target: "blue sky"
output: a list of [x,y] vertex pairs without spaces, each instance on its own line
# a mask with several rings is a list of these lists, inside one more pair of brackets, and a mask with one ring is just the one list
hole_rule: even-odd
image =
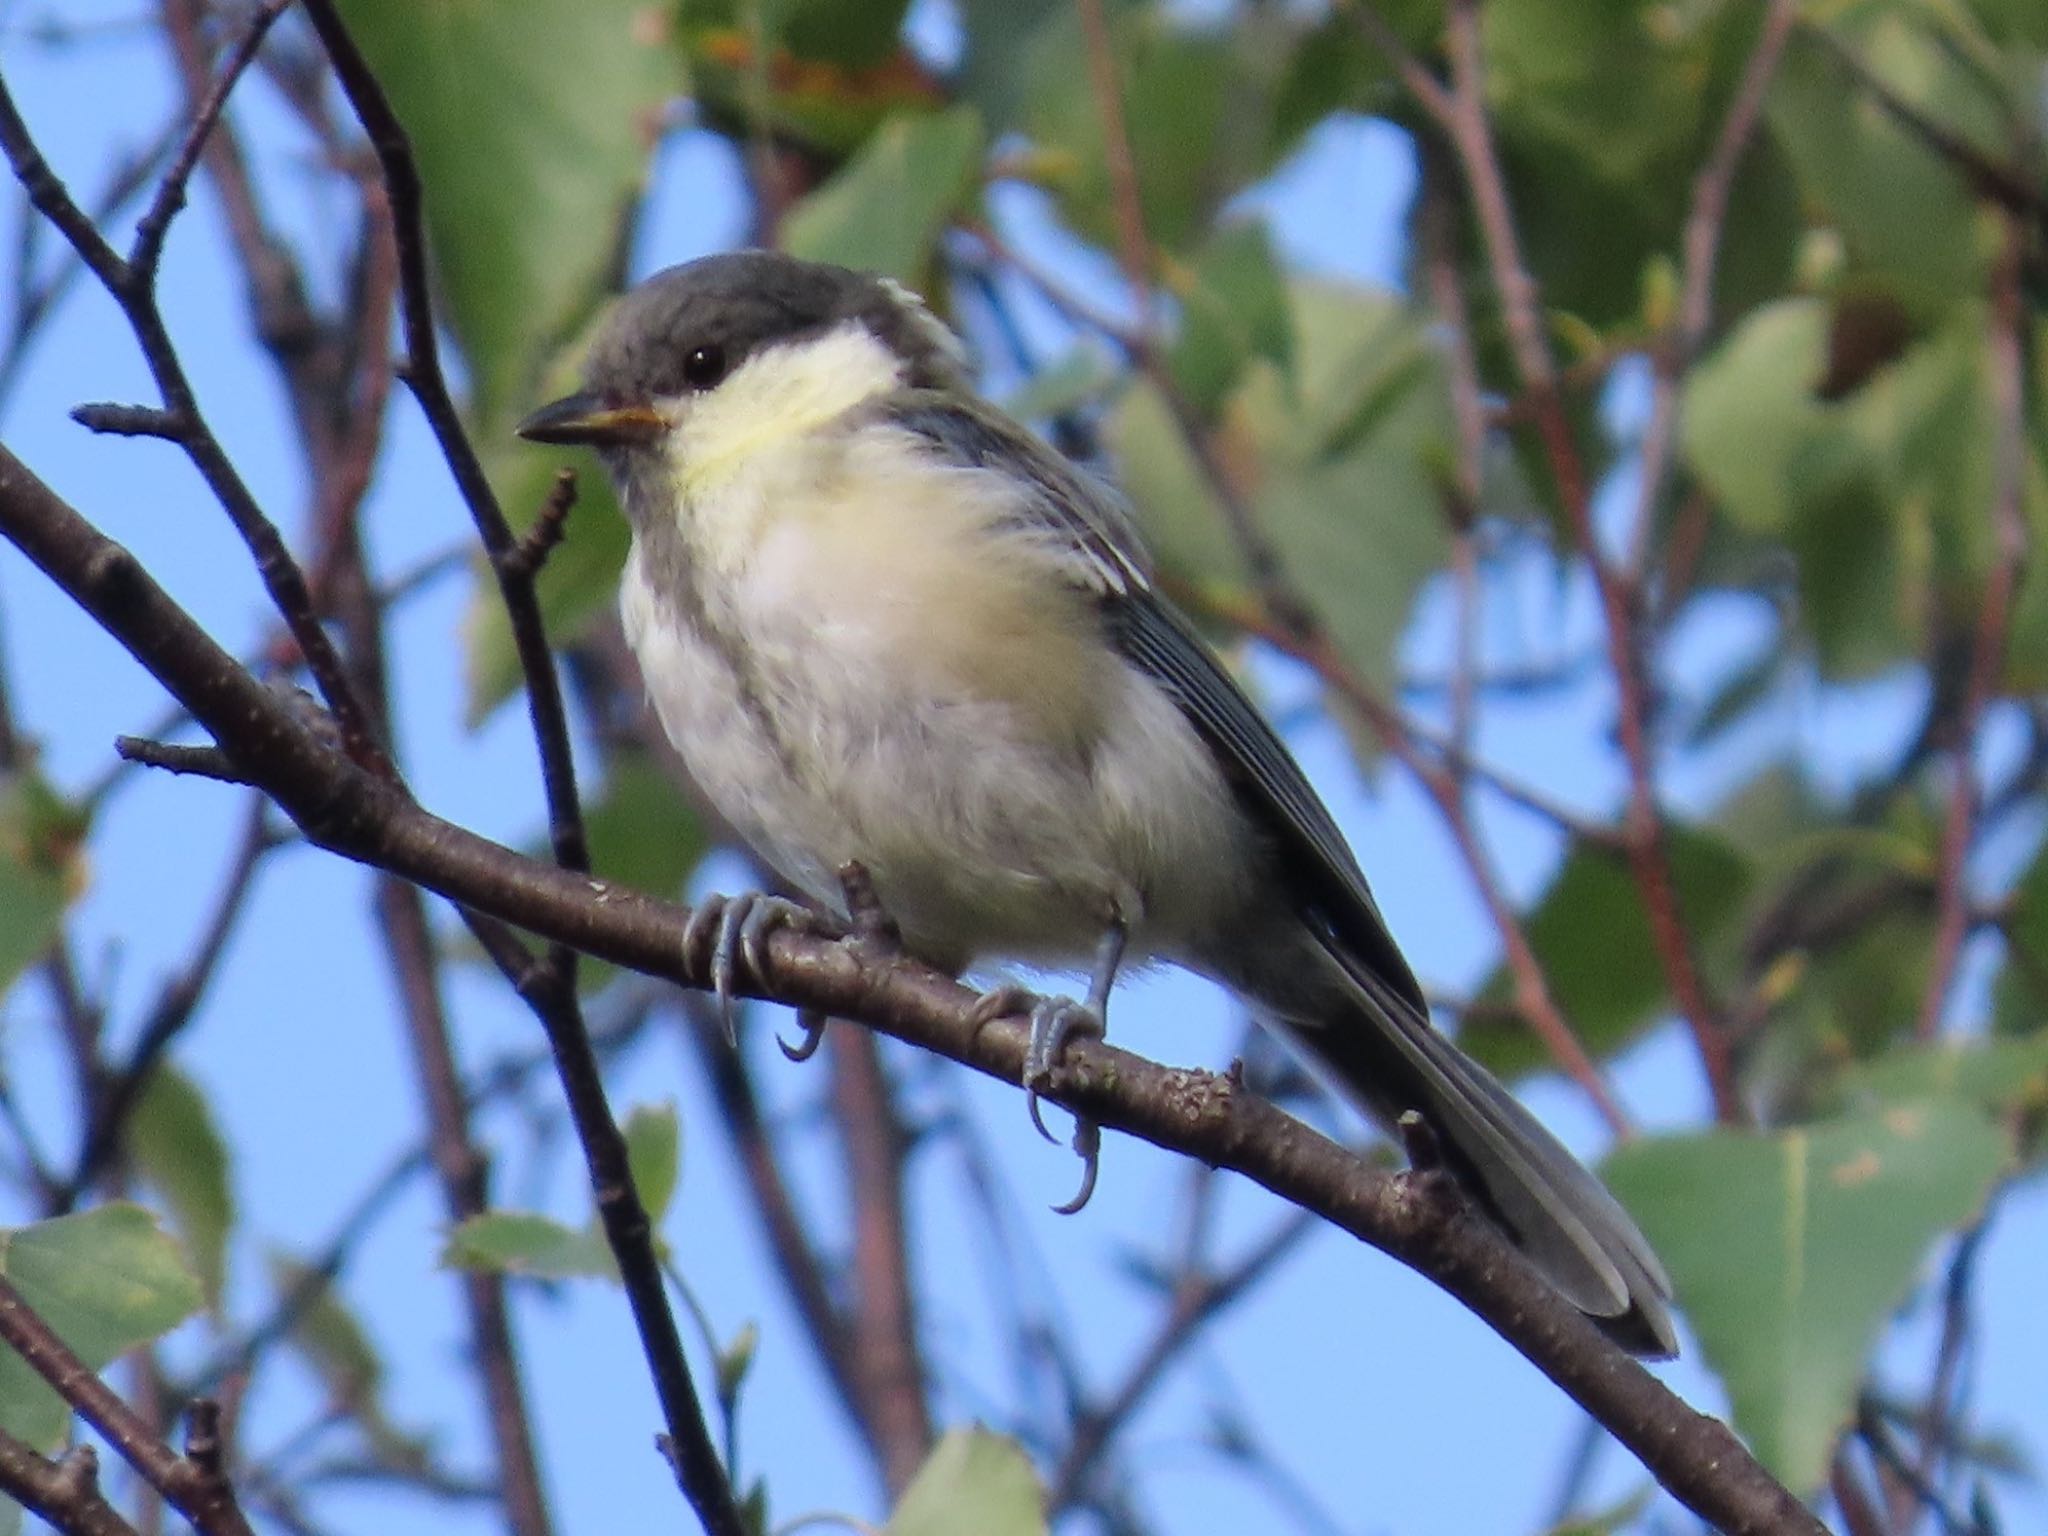
[[[1273,1505],[1200,1446],[1215,1401],[1253,1421],[1344,1531],[1455,1535],[1538,1529],[1582,1419],[1554,1388],[1456,1305],[1380,1256],[1323,1231],[1214,1333],[1123,1442],[1146,1507],[1176,1534],[1273,1529]],[[314,851],[275,857],[180,1064],[206,1087],[233,1145],[243,1223],[231,1297],[252,1305],[267,1249],[314,1247],[421,1124],[392,998],[375,949],[364,873]],[[180,458],[159,444],[94,439],[64,414],[78,400],[142,398],[145,376],[110,302],[84,283],[65,300],[0,422],[8,446],[142,559],[227,645],[246,650],[266,612],[241,547]],[[744,1470],[768,1475],[778,1519],[832,1507],[875,1518],[874,1494],[780,1292],[682,1043],[659,1033],[622,1068],[618,1103],[676,1102],[684,1125],[683,1185],[665,1231],[692,1286],[725,1334],[756,1320],[762,1341],[742,1420]],[[1112,1136],[1096,1201],[1074,1219],[1045,1209],[1070,1191],[1071,1159],[1031,1134],[1015,1090],[891,1051],[920,1106],[965,1105],[1014,1189],[1023,1283],[1055,1297],[1102,1385],[1115,1380],[1154,1316],[1120,1256],[1169,1252],[1185,1169],[1165,1155]],[[520,1291],[518,1318],[563,1532],[678,1528],[674,1490],[649,1444],[656,1417],[621,1299],[602,1286]],[[76,952],[131,1024],[202,920],[241,814],[233,790],[139,774],[113,797],[94,835],[92,885],[75,914]],[[1397,933],[1427,980],[1458,991],[1486,973],[1494,959],[1482,914],[1430,810],[1398,772],[1363,781],[1303,675],[1276,663],[1262,672],[1296,747],[1353,839]],[[484,834],[521,841],[538,825],[540,799],[522,712],[506,709],[475,733],[461,726],[466,576],[420,593],[396,620],[401,751],[423,801]],[[104,771],[114,734],[147,728],[164,709],[160,690],[11,552],[0,548],[0,624],[16,711],[58,783],[76,789]],[[165,301],[209,414],[273,515],[296,529],[304,504],[282,403],[253,347],[204,183],[168,246]],[[483,1442],[459,1366],[455,1284],[432,1268],[441,1237],[438,1194],[418,1183],[362,1252],[342,1287],[383,1346],[401,1423],[449,1422],[459,1459],[477,1465]],[[0,37],[0,65],[59,171],[90,188],[113,151],[145,141],[173,107],[171,80],[144,24],[65,52],[23,42],[18,6]],[[1295,261],[1368,280],[1392,281],[1412,168],[1392,130],[1349,122],[1325,128],[1253,201]],[[992,1260],[962,1238],[961,1183],[950,1153],[937,1149],[912,1165],[929,1351],[951,1384],[937,1405],[943,1423],[1000,1414],[1011,1384],[987,1322]],[[2048,1204],[2038,1187],[2009,1201],[1984,1263],[1979,1402],[1985,1426],[2022,1429],[2037,1460],[2048,1450],[2039,1397],[2048,1351],[2036,1313]],[[1910,685],[1880,684],[1845,695],[1795,689],[1750,738],[1670,779],[1674,804],[1704,808],[1766,747],[1793,741],[1835,779],[1894,745],[1915,704]],[[1612,805],[1617,781],[1603,746],[1610,705],[1597,680],[1556,702],[1490,712],[1482,749],[1577,804]],[[367,519],[377,568],[397,572],[466,538],[469,525],[412,409],[399,402]],[[688,135],[666,160],[634,265],[640,273],[735,241],[744,223],[722,144]],[[1188,978],[1161,975],[1120,989],[1112,1017],[1119,1042],[1165,1060],[1220,1066],[1236,1050],[1241,1025],[1225,998]],[[315,237],[338,213],[260,85],[240,98],[241,124],[292,231]],[[44,1000],[27,987],[6,1001],[0,1048],[49,1145],[73,1135]],[[1646,1126],[1686,1123],[1703,1107],[1685,1049],[1668,1031],[1622,1065],[1619,1089]],[[455,967],[452,999],[466,1062],[535,1043],[530,1017],[493,979]],[[500,1199],[582,1219],[579,1172],[559,1140],[538,1164],[509,1151],[497,1171]],[[403,1532],[490,1528],[473,1513],[357,1492],[332,1497],[336,1528]],[[1567,647],[1593,631],[1584,594],[1537,590],[1493,639]],[[1515,892],[1539,891],[1557,850],[1545,830],[1495,807],[1486,818]],[[318,1406],[305,1377],[276,1371],[245,1417],[257,1452]],[[1757,616],[1725,603],[1686,627],[1676,669],[1759,643]],[[781,1063],[762,1016],[749,1036],[778,1109],[796,1115],[823,1090],[823,1073]],[[1228,1256],[1283,1214],[1263,1192],[1226,1180],[1219,1249]],[[1544,1083],[1530,1101],[1576,1148],[1598,1153],[1597,1125],[1575,1092]],[[1105,265],[1059,250],[1028,198],[1011,198],[1001,215],[1092,288],[1111,280]],[[1661,1371],[1702,1408],[1723,1406],[1713,1381],[1689,1358]],[[1425,601],[1408,643],[1425,660],[1446,632],[1442,605]],[[832,1148],[810,1134],[798,1167],[816,1189],[831,1189]],[[1625,1493],[1640,1474],[1610,1447],[1598,1486]],[[1922,1320],[1895,1352],[1915,1375],[1932,1339]],[[487,1118],[482,1131],[506,1150],[524,1146],[526,1126]],[[110,2],[66,10],[129,24],[137,12]],[[2010,1506],[2014,1530],[2048,1514],[2039,1497]],[[11,263],[20,208],[10,203],[0,249]]]

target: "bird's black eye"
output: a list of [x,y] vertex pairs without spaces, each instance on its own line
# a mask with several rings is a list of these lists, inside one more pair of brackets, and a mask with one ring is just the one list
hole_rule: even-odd
[[724,347],[714,344],[707,344],[690,349],[683,362],[683,377],[686,384],[694,390],[705,390],[713,387],[725,377],[728,365]]

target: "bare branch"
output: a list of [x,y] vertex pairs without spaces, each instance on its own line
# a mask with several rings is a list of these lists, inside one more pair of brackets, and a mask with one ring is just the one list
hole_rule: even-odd
[[10,1280],[0,1275],[0,1339],[20,1354],[32,1370],[103,1436],[153,1489],[190,1521],[203,1536],[254,1536],[226,1483],[193,1461],[174,1453],[141,1418],[63,1343],[47,1323],[27,1305]]
[[6,1431],[0,1429],[0,1489],[65,1536],[137,1536],[137,1532],[105,1499],[98,1485],[96,1452],[88,1445],[77,1445],[52,1462]]
[[2027,467],[2024,338],[2027,321],[2021,274],[2023,236],[2016,218],[2006,214],[2003,249],[1992,273],[1989,382],[1995,421],[1992,522],[1995,552],[1979,606],[1961,709],[1952,724],[1949,800],[1940,849],[1935,947],[1915,1033],[1930,1040],[1938,1031],[1969,926],[1967,864],[1976,840],[1981,804],[1975,753],[1984,717],[2003,673],[2012,608],[2028,559],[2030,539],[2024,502]]
[[[1822,1532],[1796,1498],[1769,1477],[1725,1427],[1685,1406],[1557,1295],[1443,1179],[1381,1172],[1224,1078],[1164,1068],[1102,1043],[1077,1041],[1054,1074],[1047,1096],[1085,1117],[1187,1155],[1230,1168],[1416,1268],[1466,1304],[1618,1436],[1674,1494],[1714,1524],[1738,1536]],[[86,523],[4,449],[0,449],[0,530],[174,693],[320,846],[414,880],[465,907],[635,969],[705,988],[709,956],[683,954],[684,911],[554,866],[539,864],[443,821],[333,750],[186,616],[127,552]],[[1020,1021],[977,1024],[974,992],[905,959],[878,961],[861,948],[783,927],[768,937],[761,993],[867,1024],[1016,1084],[1028,1043]],[[629,1262],[646,1249],[646,1228],[587,1036],[559,1039],[559,1021],[543,1010],[590,1163],[608,1236],[619,1256],[665,1410],[702,1438],[676,1457],[688,1493],[717,1536],[744,1533],[691,1388],[667,1312],[657,1270],[652,1296],[637,1290]]]

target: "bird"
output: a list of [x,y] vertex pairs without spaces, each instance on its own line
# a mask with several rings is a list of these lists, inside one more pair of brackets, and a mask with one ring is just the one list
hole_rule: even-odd
[[[843,911],[842,866],[858,862],[911,955],[953,975],[992,959],[1091,970],[1087,999],[1042,998],[1031,1011],[1026,1090],[1042,1087],[1071,1035],[1102,1032],[1113,982],[1126,963],[1171,963],[1221,983],[1381,1127],[1418,1113],[1459,1185],[1562,1297],[1633,1354],[1676,1354],[1670,1278],[1620,1203],[1501,1085],[1439,1031],[1351,848],[1280,737],[1161,584],[1132,512],[1115,491],[978,393],[963,343],[912,290],[892,279],[765,250],[716,253],[658,272],[619,297],[591,340],[580,390],[537,409],[516,428],[528,441],[595,448],[632,530],[619,609],[654,711],[698,787],[764,863],[819,910]],[[773,897],[704,903],[721,1001],[768,931],[813,911]],[[1001,988],[984,999],[991,1017],[1013,1004]]]

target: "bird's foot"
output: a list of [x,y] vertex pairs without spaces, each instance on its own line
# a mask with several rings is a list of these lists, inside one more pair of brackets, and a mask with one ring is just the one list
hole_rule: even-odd
[[[767,938],[778,928],[816,932],[819,918],[811,910],[783,898],[752,891],[732,897],[709,895],[692,911],[685,926],[684,949],[686,958],[709,942],[712,988],[729,1043],[736,1043],[735,985],[742,963],[749,979],[758,985],[765,971]],[[808,1022],[806,1046],[815,1050]]]
[[1030,1012],[1030,1034],[1022,1077],[1030,1118],[1041,1135],[1049,1141],[1056,1141],[1043,1122],[1039,1100],[1040,1090],[1048,1084],[1069,1039],[1078,1034],[1101,1039],[1106,1029],[1099,1013],[1087,1005],[1063,995],[1037,999]]
[[[1043,1121],[1040,1090],[1048,1083],[1069,1039],[1078,1034],[1101,1038],[1105,1030],[1100,1010],[1066,996],[1039,997],[1018,985],[1003,985],[984,993],[970,1016],[975,1027],[1029,1008],[1030,1034],[1021,1079],[1032,1124],[1046,1140],[1058,1143]],[[1060,1214],[1071,1214],[1083,1208],[1092,1196],[1098,1175],[1100,1152],[1100,1128],[1094,1123],[1077,1115],[1070,1145],[1083,1162],[1083,1178],[1078,1192],[1068,1201],[1052,1208]]]

